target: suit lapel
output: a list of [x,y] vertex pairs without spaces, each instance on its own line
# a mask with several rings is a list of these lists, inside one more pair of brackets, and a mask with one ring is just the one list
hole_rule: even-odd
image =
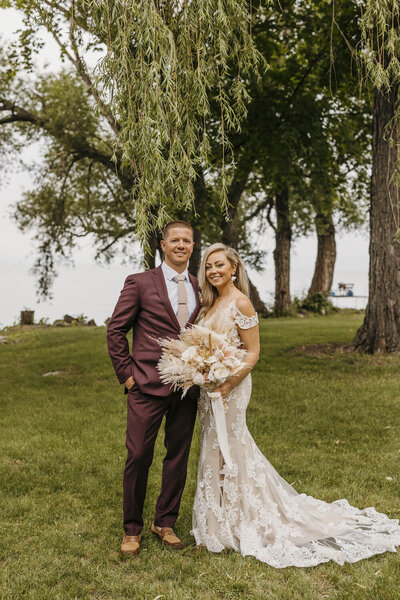
[[173,323],[179,332],[180,330],[180,326],[174,311],[170,302],[166,285],[162,270],[160,265],[151,271],[153,276],[155,286],[158,294]]
[[195,320],[196,319],[200,309],[200,300],[199,296],[200,290],[199,291],[198,281],[194,276],[189,273],[189,278],[190,280],[195,293],[196,301],[196,307],[188,321],[188,323],[192,324]]

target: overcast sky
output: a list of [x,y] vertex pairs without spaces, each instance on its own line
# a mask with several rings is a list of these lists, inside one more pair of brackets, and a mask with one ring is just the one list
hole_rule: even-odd
[[[47,318],[51,321],[68,313],[73,315],[84,314],[101,325],[112,311],[125,277],[134,270],[128,265],[121,265],[117,259],[110,266],[102,267],[95,264],[93,258],[94,252],[89,241],[83,242],[74,257],[75,267],[61,266],[53,290],[53,301],[38,303],[35,293],[35,281],[30,271],[33,264],[36,250],[32,235],[22,234],[17,228],[11,217],[12,209],[24,190],[30,189],[31,181],[28,173],[10,174],[9,181],[1,181],[0,195],[0,326],[9,325],[18,319],[20,309],[29,308],[35,311],[35,319]],[[334,290],[339,281],[354,283],[356,295],[366,295],[368,287],[368,235],[364,233],[340,233],[337,238],[338,254],[334,279]],[[310,236],[296,241],[293,246],[292,257],[291,284],[292,294],[303,295],[310,285],[316,256],[316,235]],[[274,286],[273,256],[273,233],[269,230],[263,234],[258,234],[257,243],[267,250],[264,272],[260,273],[250,272],[250,276],[259,289],[262,298],[268,303],[272,303]],[[1,10],[1,31],[3,43],[11,39],[20,22],[18,13],[11,9]],[[38,58],[39,68],[59,69],[58,49],[45,34],[46,44]],[[353,300],[355,307],[364,307],[365,300]],[[34,157],[34,150],[26,149],[26,158]]]

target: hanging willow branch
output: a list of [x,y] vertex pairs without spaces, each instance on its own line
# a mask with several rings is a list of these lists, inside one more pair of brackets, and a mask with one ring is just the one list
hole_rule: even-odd
[[[102,31],[108,51],[97,68],[97,76],[114,115],[121,127],[119,136],[124,166],[132,170],[138,184],[133,191],[135,197],[137,232],[143,243],[151,229],[162,227],[173,209],[192,210],[194,206],[193,184],[198,166],[206,169],[210,166],[211,154],[207,125],[211,118],[218,127],[221,152],[230,151],[227,135],[231,129],[239,130],[241,118],[245,117],[248,98],[244,79],[259,69],[261,61],[250,34],[251,13],[246,0],[83,0],[93,30]],[[212,113],[217,116],[211,115],[211,103],[219,108]],[[222,206],[226,208],[226,193],[222,199]]]
[[387,126],[385,134],[397,158],[397,168],[389,183],[395,184],[396,196],[395,198],[389,193],[393,216],[397,230],[394,240],[400,244],[400,200],[399,196],[400,178],[400,143],[399,132],[400,110],[400,0],[366,0],[361,25],[364,48],[362,53],[368,77],[375,88],[384,92],[396,91],[396,102],[394,118]]
[[[200,168],[205,173],[212,163],[221,162],[221,208],[227,210],[227,176],[224,157],[232,151],[227,137],[232,130],[239,130],[249,99],[246,85],[250,77],[260,73],[263,60],[251,38],[252,0],[2,0],[0,5],[12,6],[24,12],[24,29],[21,34],[21,55],[26,68],[31,68],[33,54],[41,42],[35,42],[36,28],[43,25],[58,43],[63,58],[71,62],[97,104],[99,113],[109,122],[115,139],[115,155],[120,166],[135,183],[132,191],[135,207],[136,232],[147,250],[147,237],[152,230],[161,228],[172,212],[194,210],[194,181]],[[93,76],[85,61],[85,51],[101,51],[102,57]],[[222,162],[211,155],[211,138],[214,151],[219,146]],[[227,164],[234,164],[231,155]]]

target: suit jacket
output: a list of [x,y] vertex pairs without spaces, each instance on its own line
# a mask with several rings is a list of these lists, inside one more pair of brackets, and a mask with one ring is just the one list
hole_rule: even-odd
[[[154,269],[128,276],[125,281],[123,289],[107,327],[107,337],[108,349],[115,372],[120,383],[124,383],[131,375],[140,391],[146,394],[158,396],[168,396],[171,392],[171,387],[161,382],[156,366],[161,354],[161,349],[156,338],[177,338],[180,332],[180,328],[177,318],[169,300],[167,289],[161,266]],[[197,279],[189,273],[190,280],[196,295],[197,302],[196,307],[188,322],[193,324],[200,309],[199,288]],[[133,331],[132,350],[130,355],[127,334],[132,327]]]

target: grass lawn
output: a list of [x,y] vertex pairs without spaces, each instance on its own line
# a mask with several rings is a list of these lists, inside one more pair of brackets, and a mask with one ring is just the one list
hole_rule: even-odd
[[[0,545],[1,549],[0,599],[65,600],[155,600],[230,599],[313,600],[322,598],[384,600],[400,599],[400,555],[391,552],[351,565],[340,566],[330,563],[307,569],[289,568],[278,571],[252,558],[244,558],[232,552],[212,555],[204,550],[196,552],[191,534],[191,507],[195,488],[199,443],[196,429],[190,460],[188,479],[176,528],[187,547],[180,553],[162,547],[149,531],[159,485],[163,452],[162,435],[158,440],[150,476],[144,517],[145,524],[141,555],[131,560],[118,555],[122,532],[122,475],[125,456],[125,399],[112,370],[106,349],[104,328],[47,328],[16,329],[6,334],[17,342],[0,346],[1,455]],[[299,491],[329,501],[345,497],[357,507],[373,506],[394,518],[400,516],[399,472],[400,446],[400,356],[374,357],[342,352],[320,352],[316,344],[350,343],[363,316],[356,314],[339,314],[331,316],[300,319],[264,320],[261,325],[262,354],[253,376],[253,396],[248,411],[248,425],[258,445],[282,476]],[[63,371],[60,375],[43,377],[44,372]]]

